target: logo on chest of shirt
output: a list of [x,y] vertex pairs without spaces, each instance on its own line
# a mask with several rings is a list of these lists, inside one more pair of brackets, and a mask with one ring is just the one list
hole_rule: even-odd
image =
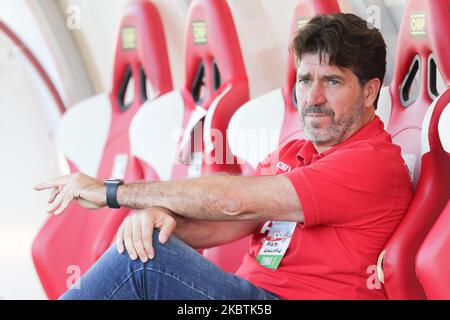
[[288,172],[292,170],[291,166],[288,165],[282,162],[279,162],[276,167],[284,172]]

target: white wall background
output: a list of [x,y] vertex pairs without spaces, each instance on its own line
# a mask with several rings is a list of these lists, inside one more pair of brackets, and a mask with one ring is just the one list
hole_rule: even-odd
[[2,179],[0,190],[0,299],[43,299],[45,296],[35,273],[31,258],[31,245],[33,240],[46,218],[45,214],[46,194],[34,192],[32,188],[35,183],[58,174],[58,167],[55,147],[52,135],[50,122],[44,112],[44,108],[39,102],[41,98],[30,75],[30,71],[20,52],[4,37],[0,35],[0,106],[1,110],[0,123],[0,175]]

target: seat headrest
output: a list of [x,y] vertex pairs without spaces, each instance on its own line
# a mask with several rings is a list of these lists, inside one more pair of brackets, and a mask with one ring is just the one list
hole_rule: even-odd
[[81,101],[71,108],[67,110],[59,123],[56,133],[56,139],[58,147],[66,159],[70,160],[75,167],[80,171],[94,177],[98,176],[99,170],[108,136],[109,130],[111,125],[112,111],[110,100],[107,94],[100,94]]
[[116,48],[115,59],[113,85],[111,95],[112,101],[119,101],[119,106],[131,77],[134,81],[134,97],[141,104],[146,101],[150,94],[146,90],[146,84],[148,81],[152,88],[153,97],[157,97],[172,90],[172,81],[167,49],[163,26],[161,20],[157,7],[151,2],[147,0],[136,0],[131,2],[126,6],[123,18],[121,22]]
[[[399,33],[396,60],[392,81],[389,88],[392,110],[386,130],[392,135],[393,142],[401,146],[403,152],[415,156],[416,163],[413,176],[418,178],[421,166],[421,132],[425,115],[433,101],[439,95],[437,71],[439,69],[445,88],[450,85],[450,66],[446,58],[450,49],[450,42],[441,40],[446,37],[445,31],[450,25],[450,13],[447,1],[429,1],[411,0],[406,4]],[[429,134],[426,129],[424,134]]]
[[175,158],[175,150],[177,149],[179,132],[182,127],[185,106],[181,91],[175,90],[152,101],[148,101],[138,110],[129,127],[130,147],[130,153],[144,162],[146,166],[150,166],[161,180],[169,180],[171,176],[172,168]]
[[437,98],[433,101],[426,113],[423,124],[421,141],[422,149],[422,155],[428,152],[436,150],[445,150],[445,152],[450,153],[450,129],[449,125],[450,121],[450,88],[449,88]]
[[386,128],[389,121],[389,119],[391,112],[392,107],[391,104],[391,98],[389,90],[389,87],[386,86],[381,88],[378,103],[378,107],[376,111],[376,113],[380,118],[384,125],[384,128]]
[[236,111],[231,120],[228,127],[227,134],[228,140],[232,153],[240,159],[245,161],[254,169],[267,155],[275,150],[279,144],[280,133],[285,113],[285,106],[282,91],[281,89],[277,89],[249,101]]
[[411,0],[406,4],[399,33],[396,61],[392,82],[393,104],[406,106],[408,103],[407,87],[404,94],[402,88],[406,86],[407,78],[406,76],[419,68],[420,72],[420,84],[418,100],[430,104],[435,95],[431,94],[437,88],[432,88],[434,79],[429,80],[431,76],[435,76],[435,66],[437,66],[441,74],[443,80],[446,87],[450,86],[450,64],[448,60],[448,52],[450,52],[450,41],[444,41],[448,38],[447,33],[450,28],[450,10],[448,1],[433,1]]
[[[187,33],[185,37],[187,42],[185,46],[186,75],[185,84],[186,89],[191,92],[197,104],[202,104],[206,109],[213,98],[213,94],[225,83],[234,80],[247,80],[247,76],[242,55],[238,37],[232,16],[226,0],[194,0],[190,6],[187,22]],[[203,78],[206,92],[205,96],[200,99],[199,95]]]

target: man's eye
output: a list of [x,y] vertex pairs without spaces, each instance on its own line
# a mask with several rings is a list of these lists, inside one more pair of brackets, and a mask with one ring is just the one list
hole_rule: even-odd
[[306,85],[310,83],[310,81],[311,80],[307,79],[301,78],[303,79],[299,79],[298,78],[297,83],[301,85]]
[[341,83],[337,80],[331,79],[329,81],[328,79],[328,84],[332,86],[335,86]]

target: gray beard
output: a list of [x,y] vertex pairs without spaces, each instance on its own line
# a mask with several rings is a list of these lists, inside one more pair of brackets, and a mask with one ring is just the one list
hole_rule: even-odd
[[[360,96],[350,114],[344,115],[339,119],[336,120],[334,111],[331,109],[327,109],[322,106],[305,106],[301,113],[301,122],[303,126],[305,137],[313,143],[334,145],[341,142],[348,131],[352,128],[354,124],[362,118],[364,114],[362,102],[362,97]],[[311,121],[307,124],[305,120],[306,115],[310,113],[312,109],[316,110],[319,113],[323,113],[331,117],[331,123],[324,128],[320,128],[319,122]]]

